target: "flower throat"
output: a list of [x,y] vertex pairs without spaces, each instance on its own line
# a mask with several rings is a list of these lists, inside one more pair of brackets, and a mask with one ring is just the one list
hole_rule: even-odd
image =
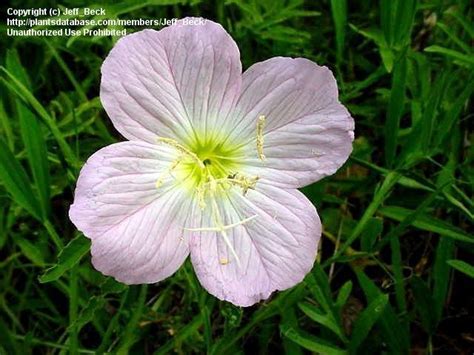
[[[203,143],[196,139],[192,144],[185,146],[174,139],[159,137],[158,141],[173,148],[179,153],[177,157],[170,165],[166,171],[161,174],[156,183],[156,187],[160,188],[168,177],[172,178],[195,196],[201,210],[210,209],[214,226],[199,228],[184,228],[189,231],[199,231],[218,232],[222,235],[225,242],[239,266],[240,261],[229,239],[227,232],[228,230],[253,220],[256,215],[225,225],[216,200],[233,188],[240,188],[244,196],[250,189],[255,189],[259,176],[248,176],[238,172],[240,161],[245,157],[241,147],[224,147],[224,140],[208,139]],[[266,116],[261,115],[257,120],[256,148],[258,157],[263,161],[265,157],[263,153],[263,130]],[[224,265],[230,262],[226,259],[222,259],[218,262]]]

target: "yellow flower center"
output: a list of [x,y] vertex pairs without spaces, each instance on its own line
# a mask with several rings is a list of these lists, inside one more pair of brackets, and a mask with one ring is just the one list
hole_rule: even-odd
[[[159,137],[158,141],[173,148],[179,153],[177,158],[170,165],[166,171],[162,173],[156,183],[157,188],[161,187],[167,179],[172,178],[179,186],[192,194],[197,200],[201,210],[205,210],[209,206],[214,226],[198,228],[184,228],[189,231],[212,231],[219,232],[236,260],[239,264],[239,259],[234,250],[227,235],[227,230],[248,222],[258,216],[253,216],[225,225],[222,220],[217,201],[220,195],[233,188],[240,188],[244,196],[249,189],[255,189],[259,176],[248,176],[239,172],[240,163],[244,157],[244,145],[229,145],[224,138],[219,140],[215,137],[202,139],[195,138],[187,144],[182,144],[174,139]],[[264,115],[258,117],[257,126],[257,155],[262,161],[266,158],[263,153],[263,132],[265,119]],[[229,260],[225,259],[222,265],[228,264]]]

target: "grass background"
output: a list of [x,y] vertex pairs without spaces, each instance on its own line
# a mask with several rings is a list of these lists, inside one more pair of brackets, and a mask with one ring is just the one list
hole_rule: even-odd
[[[127,287],[101,275],[90,266],[89,241],[77,232],[66,216],[79,170],[89,155],[103,146],[123,139],[111,126],[98,97],[101,63],[117,39],[105,37],[51,38],[6,36],[6,22],[2,19],[0,49],[0,354],[108,353],[119,354],[211,353],[216,354],[258,353],[389,354],[472,354],[474,347],[472,199],[473,185],[472,109],[469,105],[474,84],[473,27],[471,3],[467,0],[306,1],[299,0],[157,1],[88,2],[67,0],[59,3],[66,7],[105,7],[108,18],[177,18],[192,15],[217,20],[232,34],[240,49],[244,67],[274,56],[304,56],[332,69],[338,80],[341,98],[356,120],[356,137],[352,156],[339,173],[303,189],[320,213],[325,229],[317,265],[302,283],[246,310],[215,299],[200,288],[189,262],[172,277],[156,285]],[[2,2],[2,15],[7,8],[54,7],[57,1],[25,1]]]

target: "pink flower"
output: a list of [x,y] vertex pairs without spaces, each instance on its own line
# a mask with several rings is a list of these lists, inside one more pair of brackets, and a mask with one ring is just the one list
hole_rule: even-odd
[[297,189],[334,173],[347,159],[352,149],[354,122],[346,108],[339,102],[337,84],[330,70],[306,59],[277,57],[255,64],[242,74],[239,51],[234,41],[219,24],[208,20],[187,18],[159,31],[147,30],[129,35],[119,40],[103,63],[100,98],[115,127],[128,141],[110,145],[93,154],[82,169],[70,211],[70,219],[92,242],[92,262],[96,269],[126,284],[155,283],[173,274],[183,263],[189,254],[199,281],[212,295],[240,306],[248,306],[268,297],[273,291],[286,289],[300,282],[313,266],[321,233],[321,224],[315,208]]

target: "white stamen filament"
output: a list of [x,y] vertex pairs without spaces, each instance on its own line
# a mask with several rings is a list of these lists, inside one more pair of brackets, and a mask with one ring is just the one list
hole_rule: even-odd
[[227,225],[223,225],[220,227],[212,227],[192,228],[184,228],[185,230],[190,231],[216,231],[218,232],[222,230],[226,230],[231,229],[240,225],[242,225],[248,222],[249,222],[257,217],[257,214],[252,216],[244,219],[235,223],[234,223]]
[[155,184],[156,188],[158,188],[162,186],[167,175],[172,173],[180,163],[182,160],[182,156],[181,156],[174,160],[165,172],[161,173]]
[[180,152],[190,157],[195,160],[201,169],[204,169],[205,167],[204,163],[201,160],[197,155],[179,143],[175,140],[171,138],[158,137],[158,141],[159,141],[177,149]]

